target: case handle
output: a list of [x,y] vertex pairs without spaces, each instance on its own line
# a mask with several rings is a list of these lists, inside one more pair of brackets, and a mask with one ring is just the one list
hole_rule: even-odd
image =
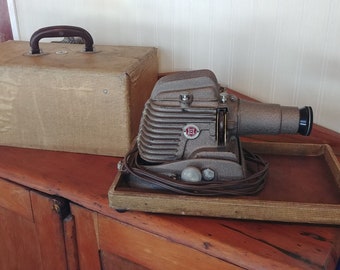
[[85,51],[88,52],[93,52],[93,39],[89,32],[82,28],[74,26],[62,25],[58,26],[53,26],[42,28],[34,32],[30,40],[31,54],[40,54],[39,42],[41,38],[62,37],[80,37],[84,39],[85,45]]

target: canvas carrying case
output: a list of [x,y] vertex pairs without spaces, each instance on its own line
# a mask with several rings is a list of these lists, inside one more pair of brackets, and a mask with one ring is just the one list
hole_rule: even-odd
[[[93,40],[91,35],[82,28],[70,26],[54,26],[40,29],[33,34],[29,43],[20,41],[11,41],[0,43],[0,145],[95,154],[118,156],[124,156],[128,150],[133,139],[137,134],[142,111],[146,102],[158,77],[158,67],[157,52],[155,48],[147,47],[115,46],[102,45],[93,47]],[[44,37],[82,37],[85,44],[45,43],[38,42]]]

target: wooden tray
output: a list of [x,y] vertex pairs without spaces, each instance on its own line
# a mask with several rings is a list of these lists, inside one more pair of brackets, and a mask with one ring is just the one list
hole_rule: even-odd
[[259,154],[270,163],[269,168],[269,176],[265,188],[258,194],[254,196],[220,197],[187,196],[151,190],[143,190],[129,187],[126,183],[127,176],[118,172],[108,194],[110,207],[119,210],[134,210],[148,212],[200,216],[205,216],[259,220],[329,224],[340,224],[340,165],[330,146],[325,144],[306,144],[255,142],[243,142],[243,147],[251,152]]

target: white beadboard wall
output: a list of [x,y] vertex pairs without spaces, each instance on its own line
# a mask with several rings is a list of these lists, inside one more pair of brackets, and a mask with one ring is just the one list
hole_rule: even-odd
[[315,122],[340,133],[340,1],[331,0],[177,0],[46,0],[7,0],[12,8],[12,18],[14,29],[18,39],[28,40],[34,31],[44,26],[66,24],[80,26],[88,30],[93,36],[96,44],[155,46],[159,49],[160,72],[208,68],[214,71],[222,85],[226,85],[240,92],[265,102],[299,106],[309,105],[313,107]]

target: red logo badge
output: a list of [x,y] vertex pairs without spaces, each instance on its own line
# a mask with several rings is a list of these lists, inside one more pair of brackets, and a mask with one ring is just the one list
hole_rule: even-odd
[[192,124],[190,124],[186,125],[183,129],[184,135],[187,139],[196,139],[199,135],[200,131],[198,127],[196,125]]

